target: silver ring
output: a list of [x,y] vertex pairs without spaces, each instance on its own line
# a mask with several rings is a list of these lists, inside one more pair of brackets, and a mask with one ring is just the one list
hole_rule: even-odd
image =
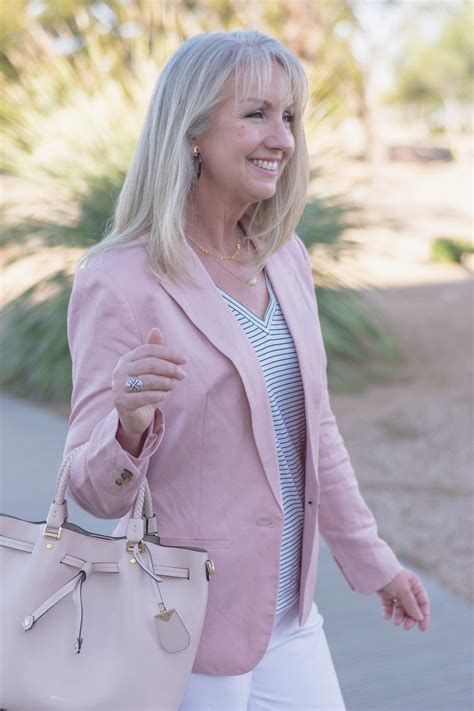
[[139,377],[133,376],[125,381],[124,387],[127,392],[140,392],[143,388],[143,381]]

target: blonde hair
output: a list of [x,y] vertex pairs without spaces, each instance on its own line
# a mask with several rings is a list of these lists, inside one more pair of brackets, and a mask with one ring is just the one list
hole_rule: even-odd
[[184,273],[191,276],[187,266],[186,243],[186,208],[196,178],[189,139],[201,136],[210,124],[215,110],[223,99],[227,83],[233,79],[246,99],[252,85],[257,87],[259,97],[270,81],[273,63],[278,62],[288,74],[294,105],[293,131],[296,147],[278,182],[274,197],[250,205],[242,219],[248,233],[259,241],[253,264],[259,267],[290,238],[301,216],[305,204],[309,173],[307,151],[302,119],[307,100],[307,77],[298,59],[278,41],[254,29],[225,32],[202,33],[186,40],[167,62],[156,84],[133,158],[117,201],[111,225],[100,242],[88,250],[80,259],[80,266],[112,249],[129,247],[131,242],[148,233],[149,266],[158,279],[166,274],[175,280]]

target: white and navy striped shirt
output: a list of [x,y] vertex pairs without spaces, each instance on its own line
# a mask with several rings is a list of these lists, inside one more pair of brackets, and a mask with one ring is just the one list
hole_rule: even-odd
[[219,286],[219,290],[247,336],[257,356],[265,379],[271,410],[279,464],[282,501],[284,509],[284,521],[280,560],[280,577],[276,613],[280,612],[294,603],[298,599],[301,562],[301,551],[304,511],[304,465],[306,429],[303,386],[295,347],[278,302],[266,273],[264,272],[270,299],[264,318],[260,318]]

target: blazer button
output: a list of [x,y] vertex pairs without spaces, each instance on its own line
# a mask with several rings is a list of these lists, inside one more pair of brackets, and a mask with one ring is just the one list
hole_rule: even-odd
[[133,477],[133,473],[127,469],[123,469],[121,476],[122,480],[126,482],[131,480]]
[[121,478],[119,480],[119,478],[115,480],[116,485],[120,487],[123,486],[124,482]]

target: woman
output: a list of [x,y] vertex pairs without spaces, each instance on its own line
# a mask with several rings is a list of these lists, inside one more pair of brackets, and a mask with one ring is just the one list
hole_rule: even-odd
[[100,244],[89,251],[75,277],[68,318],[74,385],[67,451],[86,441],[73,465],[70,495],[96,517],[123,517],[115,533],[124,535],[131,506],[143,476],[148,475],[162,543],[206,548],[215,562],[202,638],[181,709],[345,709],[322,625],[324,621],[313,601],[320,531],[352,589],[368,594],[378,591],[388,619],[395,608],[395,624],[428,629],[429,600],[416,574],[404,569],[388,545],[377,534],[376,522],[359,492],[354,473],[329,404],[326,375],[326,358],[319,324],[309,257],[295,230],[307,195],[308,165],[302,119],[306,98],[306,77],[299,61],[276,40],[253,30],[202,34],[191,38],[170,58],[157,83],[138,147],[118,201],[113,229]]

